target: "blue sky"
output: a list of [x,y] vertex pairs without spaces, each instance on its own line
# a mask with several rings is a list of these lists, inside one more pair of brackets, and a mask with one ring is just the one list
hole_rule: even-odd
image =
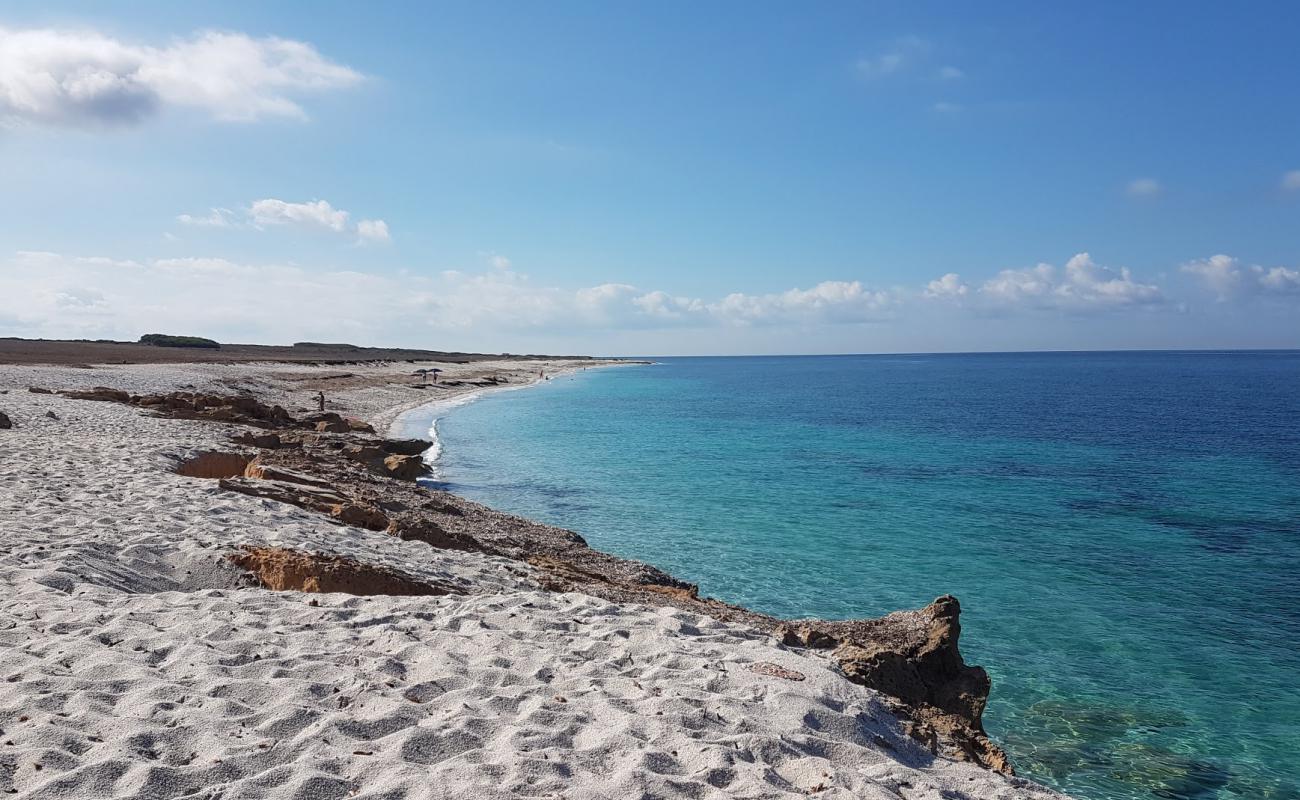
[[1042,4],[821,3],[809,9],[774,3],[509,3],[436,4],[18,3],[0,13],[0,335],[132,338],[155,329],[248,341],[333,340],[487,350],[671,354],[1163,347],[1300,347],[1300,5],[1262,2],[1234,10],[1186,3]]

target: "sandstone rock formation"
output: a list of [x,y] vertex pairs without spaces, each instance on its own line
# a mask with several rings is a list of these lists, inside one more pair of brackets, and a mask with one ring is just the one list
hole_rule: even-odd
[[419,456],[397,455],[390,455],[383,460],[385,470],[390,476],[402,480],[409,480],[414,481],[426,473],[427,469]]
[[237,453],[215,452],[202,452],[182,462],[176,468],[176,473],[183,476],[207,479],[220,479],[243,475],[252,460],[249,456]]
[[230,561],[253,574],[266,588],[277,591],[291,590],[314,593],[339,592],[357,595],[386,595],[433,596],[462,593],[454,587],[424,582],[398,571],[365,564],[339,556],[329,556],[277,548],[249,547],[231,555]]

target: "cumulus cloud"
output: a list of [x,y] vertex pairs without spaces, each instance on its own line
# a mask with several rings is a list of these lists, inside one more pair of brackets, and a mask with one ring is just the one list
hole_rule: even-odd
[[924,296],[935,299],[948,298],[960,298],[968,295],[970,286],[963,283],[958,273],[947,273],[939,278],[929,282],[924,291]]
[[137,122],[167,108],[194,108],[222,121],[251,121],[269,117],[305,119],[306,114],[294,98],[304,94],[350,87],[363,79],[358,72],[325,58],[309,43],[273,37],[254,38],[242,33],[207,31],[160,46],[132,44],[97,32],[44,29],[17,30],[0,27],[0,122],[58,125],[121,124]]
[[205,227],[231,227],[234,217],[234,212],[224,208],[214,208],[206,215],[179,214],[176,219],[183,224],[187,225]]
[[345,211],[333,208],[327,201],[320,200],[298,203],[269,198],[254,201],[249,208],[249,216],[254,226],[297,225],[305,227],[315,227],[342,233],[347,227],[349,214]]
[[1159,181],[1153,178],[1140,178],[1130,181],[1126,188],[1126,193],[1132,197],[1144,198],[1157,196],[1163,191],[1163,187]]
[[357,234],[361,242],[376,242],[385,243],[391,241],[390,235],[387,223],[382,220],[360,220],[357,224]]
[[1237,291],[1242,282],[1242,271],[1238,260],[1222,253],[1208,258],[1185,263],[1180,269],[1184,272],[1198,276],[1204,285],[1213,291],[1222,299],[1226,299]]
[[304,202],[291,202],[273,198],[254,200],[240,215],[225,208],[214,208],[206,215],[179,214],[177,220],[185,225],[209,227],[249,227],[260,230],[273,227],[288,226],[332,232],[356,234],[359,243],[386,243],[392,240],[387,222],[380,219],[362,219],[352,226],[349,212],[335,208],[326,200],[315,200]]
[[931,299],[951,299],[970,296],[984,306],[1003,309],[1024,308],[1052,308],[1071,311],[1099,310],[1130,306],[1152,305],[1164,301],[1159,287],[1137,281],[1127,268],[1116,269],[1096,264],[1088,253],[1080,253],[1068,260],[1063,269],[1044,262],[1028,268],[1002,270],[972,291],[955,272],[929,282],[922,295]]
[[1192,261],[1182,265],[1181,270],[1198,277],[1203,285],[1217,295],[1219,300],[1224,301],[1240,296],[1259,295],[1283,295],[1300,294],[1300,271],[1281,267],[1266,268],[1258,265],[1246,265],[1236,258],[1223,254],[1218,254],[1208,258]]
[[536,284],[522,273],[496,267],[475,273],[450,270],[434,274],[376,274],[346,270],[312,270],[285,264],[245,264],[221,258],[191,257],[137,261],[74,257],[45,252],[21,252],[0,266],[0,319],[9,320],[0,335],[112,337],[138,337],[141,328],[185,331],[232,340],[290,341],[333,336],[373,342],[409,342],[431,332],[462,332],[479,336],[502,331],[520,333],[684,327],[731,327],[859,323],[880,319],[894,301],[887,293],[869,291],[857,282],[826,281],[810,288],[767,294],[733,293],[713,302],[612,282],[574,289]]
[[1300,271],[1281,267],[1275,267],[1267,270],[1258,267],[1257,277],[1261,286],[1268,291],[1287,294],[1300,293]]
[[867,290],[859,281],[825,281],[809,289],[793,289],[780,293],[757,295],[734,293],[706,306],[707,311],[715,317],[737,324],[771,324],[781,322],[865,322],[881,319],[892,303],[892,298],[888,293]]

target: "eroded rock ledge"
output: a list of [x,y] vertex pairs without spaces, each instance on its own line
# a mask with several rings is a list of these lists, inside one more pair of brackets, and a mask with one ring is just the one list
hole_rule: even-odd
[[[924,608],[859,621],[783,620],[700,595],[697,586],[677,579],[652,566],[591,549],[579,534],[497,511],[415,482],[424,470],[418,454],[430,445],[418,440],[388,440],[376,437],[367,424],[328,413],[295,418],[279,406],[266,406],[254,398],[178,392],[168,395],[138,396],[106,389],[62,393],[69,398],[127,403],[157,415],[250,426],[231,436],[231,452],[199,454],[176,467],[181,475],[219,480],[223,489],[292,504],[327,516],[338,523],[423,542],[434,548],[478,551],[530,563],[542,588],[586,593],[615,602],[670,606],[767,631],[787,646],[824,651],[849,679],[885,694],[912,735],[938,754],[1014,775],[1005,753],[987,737],[981,722],[991,683],[984,669],[964,663],[958,647],[960,606],[956,598],[945,595]],[[233,560],[255,573],[267,588],[294,588],[311,581],[315,591],[381,590],[391,583],[392,593],[436,594],[446,587],[416,587],[403,583],[405,576],[359,574],[360,565],[308,562],[314,557],[272,550],[234,553]]]

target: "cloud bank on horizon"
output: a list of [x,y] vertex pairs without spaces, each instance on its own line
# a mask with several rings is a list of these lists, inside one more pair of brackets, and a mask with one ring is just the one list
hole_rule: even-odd
[[[574,346],[601,333],[649,333],[671,329],[690,331],[765,329],[793,335],[826,326],[869,330],[879,325],[927,322],[936,313],[960,313],[974,319],[1014,315],[1040,320],[1061,316],[1098,319],[1121,314],[1185,314],[1187,304],[1172,302],[1160,286],[1137,280],[1128,269],[1097,265],[1088,253],[1075,254],[1061,269],[1049,264],[1004,270],[977,284],[968,284],[956,273],[947,273],[919,287],[866,288],[860,281],[826,280],[809,287],[762,294],[735,292],[709,300],[616,282],[571,289],[537,283],[495,255],[484,270],[401,271],[391,274],[346,270],[314,270],[291,264],[243,264],[220,258],[183,257],[140,260],[71,256],[50,252],[18,252],[4,266],[0,290],[0,335],[135,339],[145,328],[194,333],[231,341],[288,342],[312,337],[343,336],[362,344],[420,345],[433,342],[528,341],[539,334]],[[1300,311],[1300,269],[1249,265],[1224,254],[1183,264],[1175,275],[1192,279],[1178,294],[1281,309]],[[944,350],[967,350],[959,340]]]
[[[438,254],[423,229],[439,224],[411,208],[410,191],[391,178],[407,169],[419,196],[462,195],[488,218],[502,207],[476,198],[474,181],[449,184],[420,172],[420,149],[384,163],[392,148],[349,127],[347,146],[319,160],[293,163],[297,143],[347,127],[311,128],[310,100],[384,80],[382,71],[355,69],[311,42],[211,27],[152,44],[84,27],[18,27],[0,22],[0,135],[27,142],[49,141],[52,160],[67,135],[119,141],[184,118],[183,136],[207,127],[228,130],[269,126],[265,141],[244,138],[216,192],[169,185],[170,217],[146,217],[140,226],[170,244],[163,256],[136,246],[133,255],[90,256],[77,238],[0,236],[13,255],[0,259],[0,336],[129,338],[154,330],[211,336],[228,341],[354,340],[359,343],[523,350],[539,338],[570,351],[637,352],[772,352],[1001,349],[1046,346],[1170,346],[1211,318],[1219,331],[1272,319],[1266,335],[1222,339],[1227,344],[1300,345],[1284,320],[1300,316],[1300,268],[1216,253],[1142,258],[1143,270],[1101,263],[1075,248],[1050,247],[1064,261],[1001,266],[997,253],[974,252],[938,259],[941,268],[893,269],[885,258],[824,258],[814,246],[803,260],[750,275],[743,265],[706,292],[682,269],[660,278],[658,263],[608,268],[608,280],[580,280],[555,267],[533,277],[514,265],[536,263],[524,247],[509,247],[513,261],[479,240],[474,259]],[[966,125],[993,106],[974,97],[989,68],[940,39],[904,34],[846,58],[842,84],[874,103],[900,97],[917,112],[935,112]],[[1098,180],[1096,194],[1124,214],[1158,214],[1191,195],[1161,169],[1127,165]],[[1300,170],[1276,166],[1258,185],[1283,210],[1300,200]],[[350,168],[325,191],[309,188],[317,164],[330,178],[331,158],[388,164],[386,169]],[[539,152],[576,172],[590,153],[546,140]],[[382,178],[408,199],[385,202],[386,191],[340,193]],[[562,202],[568,184],[540,181],[550,197]],[[277,161],[257,158],[261,145],[275,142]],[[397,242],[389,227],[394,213],[406,217]],[[1091,334],[1111,328],[1127,331],[1128,340]],[[364,217],[320,197],[367,209]],[[1185,336],[1189,347],[1217,342]],[[403,251],[408,230],[419,244]],[[604,170],[618,158],[593,159]],[[411,90],[395,79],[387,91]],[[205,139],[219,151],[227,139]]]

